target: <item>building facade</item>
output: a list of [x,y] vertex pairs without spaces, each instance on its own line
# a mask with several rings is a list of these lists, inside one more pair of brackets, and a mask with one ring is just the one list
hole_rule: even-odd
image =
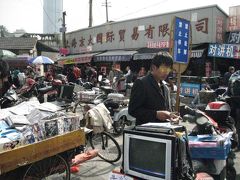
[[43,9],[43,33],[46,34],[50,34],[59,33],[60,29],[62,25],[62,20],[63,4],[63,0],[44,0]]
[[147,48],[169,48],[170,32],[173,22],[173,18],[176,16],[191,21],[192,31],[192,44],[195,45],[205,43],[214,43],[218,42],[222,44],[223,40],[228,16],[216,5],[212,6],[204,7],[193,9],[146,17],[124,21],[118,22],[108,23],[98,26],[67,33],[66,37],[67,39],[67,45],[71,54],[76,54],[81,53],[110,50],[130,49]]

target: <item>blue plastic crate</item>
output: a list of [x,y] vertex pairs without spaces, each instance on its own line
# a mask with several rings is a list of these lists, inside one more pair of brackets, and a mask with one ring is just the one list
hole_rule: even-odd
[[231,144],[229,143],[228,143],[223,146],[211,147],[190,147],[190,151],[192,159],[199,159],[201,158],[206,159],[210,159],[223,160],[227,159],[228,153],[229,153],[231,148]]

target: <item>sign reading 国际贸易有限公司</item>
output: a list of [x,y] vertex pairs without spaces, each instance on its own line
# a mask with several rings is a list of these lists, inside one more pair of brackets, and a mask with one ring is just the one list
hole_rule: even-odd
[[189,49],[190,31],[190,21],[180,18],[176,17],[175,19],[174,36],[174,41],[173,39],[174,44],[174,48],[173,50],[174,54],[173,54],[175,62],[182,63],[188,63],[189,53]]
[[240,45],[230,44],[219,44],[213,43],[215,44],[209,44],[208,51],[208,56],[214,57],[229,58],[236,59],[240,58]]

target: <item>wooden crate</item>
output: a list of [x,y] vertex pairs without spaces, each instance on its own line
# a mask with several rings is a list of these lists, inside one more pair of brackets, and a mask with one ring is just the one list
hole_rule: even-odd
[[14,149],[6,151],[1,152],[0,155],[0,175],[4,173],[8,172],[17,168],[43,159],[71,149],[73,149],[81,145],[85,145],[85,134],[83,130],[77,130],[65,134],[52,137],[36,143],[18,147]]

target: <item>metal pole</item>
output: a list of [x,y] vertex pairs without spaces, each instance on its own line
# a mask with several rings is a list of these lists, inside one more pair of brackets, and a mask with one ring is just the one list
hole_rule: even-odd
[[180,68],[180,64],[176,65],[178,66],[177,77],[177,88],[176,99],[175,110],[176,112],[180,112],[180,107],[179,109],[180,103],[180,90],[181,76]]
[[62,35],[63,47],[66,48],[66,35],[65,34],[66,30],[66,26],[65,21],[66,11],[64,11],[63,14],[63,18],[62,31]]
[[106,0],[106,5],[105,3],[106,7],[106,22],[108,22],[108,1]]
[[92,27],[92,0],[89,0],[89,27]]

